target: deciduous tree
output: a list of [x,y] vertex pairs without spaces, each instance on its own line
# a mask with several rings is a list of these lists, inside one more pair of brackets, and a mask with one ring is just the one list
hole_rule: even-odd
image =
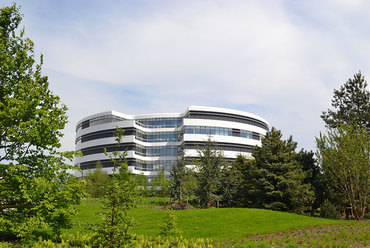
[[158,192],[159,195],[163,197],[169,193],[169,188],[170,184],[169,179],[166,178],[165,172],[162,168],[157,171],[157,175],[153,178],[151,185],[154,192]]
[[49,87],[48,78],[41,73],[42,55],[38,65],[34,59],[33,42],[29,39],[24,37],[24,29],[19,29],[22,18],[18,8],[14,5],[0,9],[0,229],[13,233],[20,237],[32,237],[37,229],[51,227],[55,234],[59,234],[61,228],[68,228],[71,224],[72,204],[78,203],[82,195],[83,184],[67,171],[74,168],[66,163],[73,158],[74,152],[60,153],[56,151],[59,147],[63,129],[67,121],[66,106],[61,103],[59,97],[53,94]]
[[98,161],[96,165],[96,167],[94,171],[88,171],[87,175],[83,178],[86,180],[87,184],[87,191],[90,195],[92,197],[97,198],[101,198],[105,195],[109,180],[109,177],[107,172],[102,170],[102,165],[100,161]]
[[370,181],[370,132],[365,128],[360,128],[355,124],[343,124],[334,129],[329,129],[326,135],[320,134],[320,137],[316,139],[318,151],[317,155],[321,166],[329,182],[329,184],[336,192],[340,192],[344,200],[352,209],[352,213],[357,220],[362,219],[365,215],[368,204]]

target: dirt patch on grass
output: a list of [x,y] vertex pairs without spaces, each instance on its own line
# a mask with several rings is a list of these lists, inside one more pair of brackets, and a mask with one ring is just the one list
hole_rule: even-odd
[[338,224],[334,225],[325,225],[296,229],[280,232],[248,236],[246,239],[246,243],[254,242],[258,243],[262,242],[273,247],[285,247],[290,244],[294,247],[370,247],[370,224],[365,222],[365,223]]

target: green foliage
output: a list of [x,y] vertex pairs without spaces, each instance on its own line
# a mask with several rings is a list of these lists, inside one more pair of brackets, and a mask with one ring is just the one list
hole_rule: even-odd
[[223,169],[222,180],[222,196],[223,206],[227,206],[232,207],[236,206],[243,207],[249,207],[253,205],[256,201],[256,192],[257,172],[257,168],[254,159],[248,159],[244,156],[240,154],[231,164]]
[[158,234],[165,236],[171,236],[179,234],[180,232],[177,227],[175,211],[173,210],[168,209],[167,208],[166,213],[163,223],[162,222],[160,226],[161,228],[161,232]]
[[370,193],[370,133],[367,129],[358,127],[355,123],[351,125],[343,124],[334,129],[329,129],[326,135],[320,134],[320,138],[316,139],[318,151],[317,155],[322,168],[330,186],[335,192],[340,193],[336,195],[340,197],[352,208],[353,216],[358,220],[362,219],[365,215],[368,204],[368,200]]
[[160,168],[157,172],[157,174],[153,179],[151,184],[154,194],[157,194],[162,197],[169,194],[169,186],[170,184],[169,179],[166,178],[165,171],[161,169]]
[[102,170],[102,165],[100,161],[98,161],[96,165],[96,169],[92,171],[88,171],[86,176],[84,178],[87,183],[87,191],[90,195],[91,197],[96,198],[102,198],[106,193],[106,188],[108,184],[109,180],[109,178],[108,173]]
[[332,101],[332,105],[335,110],[330,110],[329,108],[327,112],[322,112],[321,118],[323,119],[327,127],[335,128],[341,124],[345,124],[354,123],[358,127],[362,127],[370,131],[370,93],[367,89],[367,83],[361,73],[360,71],[359,73],[355,74],[353,79],[350,78],[345,84],[341,86],[339,90],[334,90],[334,97]]
[[56,149],[60,147],[61,132],[67,121],[66,106],[60,103],[59,97],[54,95],[49,88],[48,78],[41,75],[42,57],[39,65],[35,63],[33,51],[33,42],[29,39],[24,37],[24,30],[18,30],[22,18],[18,8],[14,5],[0,9],[0,149],[0,229],[13,233],[19,237],[33,238],[39,229],[51,228],[54,235],[58,236],[61,228],[68,228],[71,224],[70,220],[73,212],[72,205],[78,203],[83,194],[83,183],[67,172],[75,167],[67,165],[67,161],[73,159],[75,153],[71,152],[57,153]]
[[140,175],[135,175],[135,179],[137,187],[138,192],[140,196],[146,197],[149,196],[150,190],[148,186],[148,178],[143,174],[138,174]]
[[[95,233],[93,243],[93,247],[122,247],[131,244],[134,237],[133,233],[131,231],[133,224],[133,218],[128,216],[128,211],[136,205],[138,198],[138,194],[134,175],[129,172],[126,159],[127,152],[118,152],[118,148],[117,150],[109,154],[105,150],[105,153],[113,163],[112,178],[107,187],[107,193],[104,198],[103,205],[103,211],[101,214],[103,218],[103,222],[100,224],[93,225],[92,228]],[[120,146],[123,135],[123,130],[117,128],[116,138],[117,148]]]
[[220,189],[221,193],[222,205],[224,207],[233,207],[237,206],[238,202],[240,202],[242,195],[240,194],[241,189],[244,185],[243,184],[245,183],[242,172],[237,167],[237,162],[235,163],[230,163],[232,164],[223,168],[222,167],[221,177],[220,182],[221,180],[221,185]]
[[194,176],[194,171],[186,167],[186,161],[183,154],[180,154],[177,158],[177,164],[172,167],[171,173],[170,188],[175,200],[178,200],[179,204],[181,205],[185,204],[183,202],[185,195],[187,198],[187,204],[188,202],[188,197],[193,194],[195,186],[196,186],[196,180]]
[[219,193],[219,189],[221,185],[221,171],[222,167],[226,165],[226,163],[221,153],[217,149],[209,137],[203,149],[198,149],[199,159],[194,161],[196,165],[195,169],[196,171],[195,175],[197,179],[197,188],[195,194],[198,199],[203,206],[209,207],[216,201],[220,201],[221,197]]
[[313,216],[315,212],[321,205],[329,196],[329,190],[326,181],[325,177],[322,172],[321,168],[314,157],[314,152],[310,151],[309,152],[302,149],[297,155],[298,163],[302,166],[302,170],[306,173],[305,178],[303,182],[305,184],[310,184],[314,193],[315,197],[312,203],[311,208],[311,215]]
[[293,141],[291,136],[288,140],[282,140],[282,135],[280,131],[272,128],[262,140],[262,147],[255,147],[252,151],[252,155],[255,159],[255,163],[257,168],[256,195],[256,201],[255,206],[270,209],[284,211],[291,211],[299,213],[303,213],[312,200],[314,194],[310,189],[310,184],[304,184],[303,182],[306,176],[297,160],[297,155],[295,151],[297,143]]
[[336,208],[330,201],[327,200],[326,199],[320,207],[320,217],[325,218],[334,219],[338,219],[341,217],[340,214]]

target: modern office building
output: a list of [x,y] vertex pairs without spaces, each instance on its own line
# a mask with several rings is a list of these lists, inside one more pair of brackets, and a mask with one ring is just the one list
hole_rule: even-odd
[[104,112],[87,117],[78,122],[76,129],[76,151],[81,151],[84,157],[78,158],[74,161],[82,170],[82,175],[86,170],[95,168],[98,161],[102,163],[103,169],[111,173],[113,164],[104,153],[105,148],[109,153],[117,149],[114,135],[117,127],[125,129],[122,143],[118,150],[122,151],[127,150],[127,160],[129,168],[134,174],[143,174],[151,178],[160,169],[167,171],[176,163],[176,158],[179,152],[183,151],[185,157],[192,161],[198,157],[198,151],[210,137],[221,151],[227,160],[233,160],[239,154],[250,156],[252,147],[261,145],[261,138],[268,130],[268,122],[260,117],[243,111],[221,108],[197,106],[191,106],[183,113],[171,113],[136,115],[128,115],[113,111]]

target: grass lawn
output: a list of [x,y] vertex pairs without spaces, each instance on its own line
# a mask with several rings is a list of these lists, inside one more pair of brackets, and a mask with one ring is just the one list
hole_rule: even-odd
[[[301,215],[268,210],[241,208],[213,208],[209,209],[196,209],[175,211],[178,227],[181,231],[184,238],[210,238],[215,241],[230,240],[243,240],[246,236],[285,231],[305,227],[321,225],[348,223],[348,221],[343,221],[309,217]],[[164,220],[165,212],[159,205],[164,206],[168,201],[163,198],[146,198],[140,207],[131,210],[130,215],[135,218],[136,224],[134,231],[135,233],[150,236],[155,236],[159,234],[160,230],[160,223]],[[75,225],[73,229],[68,231],[74,233],[78,231],[83,232],[83,227],[88,223],[98,223],[101,217],[95,213],[101,208],[101,203],[94,199],[85,199],[78,208],[78,213],[74,218]]]

